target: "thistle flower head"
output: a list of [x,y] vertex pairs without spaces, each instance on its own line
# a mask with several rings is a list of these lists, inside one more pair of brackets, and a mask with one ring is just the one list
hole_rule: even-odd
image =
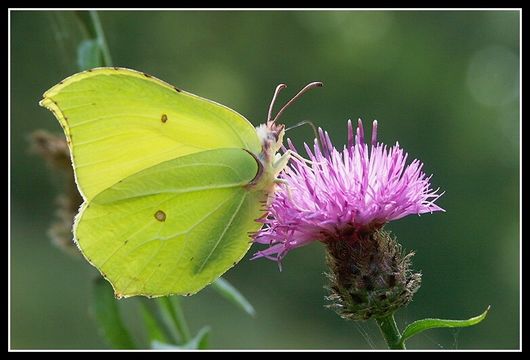
[[[270,247],[255,254],[255,258],[264,257],[280,261],[288,251],[315,241],[327,242],[343,238],[346,232],[350,238],[374,232],[390,221],[399,219],[412,214],[430,213],[444,210],[433,203],[442,195],[431,188],[430,179],[422,170],[423,164],[417,159],[406,165],[408,155],[397,143],[391,147],[377,142],[377,121],[373,122],[371,144],[366,143],[361,119],[354,134],[351,121],[348,122],[348,144],[340,151],[334,147],[327,133],[319,129],[319,139],[315,139],[313,150],[308,146],[304,145],[310,161],[306,162],[294,157],[290,166],[280,175],[284,181],[278,188],[274,198],[268,208],[268,216],[262,220],[266,226],[255,236],[255,242],[269,245]],[[290,150],[297,152],[290,140],[288,144]]]

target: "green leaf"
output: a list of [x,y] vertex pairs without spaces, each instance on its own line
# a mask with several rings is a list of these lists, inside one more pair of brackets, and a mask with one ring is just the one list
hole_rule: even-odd
[[184,349],[180,346],[168,343],[155,340],[151,342],[151,349],[158,350],[179,350]]
[[74,11],[74,13],[77,17],[81,26],[84,31],[87,38],[94,40],[97,44],[101,55],[100,62],[97,66],[112,66],[112,61],[103,30],[97,11],[92,10],[88,11]]
[[199,331],[192,341],[192,343],[196,344],[196,349],[201,349],[199,350],[207,349],[208,347],[208,339],[210,331],[210,327],[206,326],[199,330]]
[[152,309],[152,307],[149,307],[145,302],[141,302],[140,305],[141,312],[146,326],[149,343],[152,343],[153,341],[166,342],[170,342],[168,334],[167,336],[167,331],[158,316],[156,309]]
[[77,58],[78,66],[79,70],[85,70],[94,68],[102,66],[102,61],[101,50],[98,41],[90,39],[91,40],[83,40],[79,45],[77,49]]
[[206,349],[207,347],[208,341],[208,336],[210,332],[210,327],[206,326],[201,329],[193,339],[186,343],[182,345],[175,345],[164,342],[158,341],[156,340],[151,342],[151,348],[158,350],[180,350],[189,349],[187,350]]
[[134,349],[136,347],[132,338],[125,326],[119,313],[117,302],[114,296],[114,292],[110,284],[102,278],[100,278],[95,281],[93,288],[93,297],[92,301],[95,317],[105,338],[113,348],[120,349]]
[[403,343],[413,336],[422,332],[423,331],[434,328],[446,328],[467,327],[475,325],[479,323],[484,320],[487,314],[490,309],[490,305],[481,315],[465,320],[455,320],[435,319],[429,318],[416,321],[408,325],[404,331],[400,339],[400,344],[405,344]]
[[173,299],[169,297],[160,297],[156,299],[159,306],[159,308],[166,324],[170,327],[174,335],[178,338],[185,343],[189,341],[191,336],[181,307],[180,308],[179,298],[175,297]]
[[212,288],[217,291],[220,295],[224,297],[251,316],[255,316],[255,310],[248,300],[232,285],[228,281],[221,277],[212,283]]

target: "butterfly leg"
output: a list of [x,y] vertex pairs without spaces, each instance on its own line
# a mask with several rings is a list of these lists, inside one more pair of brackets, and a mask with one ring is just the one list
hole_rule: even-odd
[[296,157],[298,154],[288,149],[285,153],[278,158],[276,160],[273,164],[274,173],[275,175],[274,184],[281,184],[285,185],[289,199],[292,199],[291,192],[289,184],[285,179],[277,178],[280,172],[285,169],[288,163],[292,156]]
[[285,153],[275,159],[272,165],[274,177],[276,178],[280,173],[287,165],[293,153],[291,150],[287,150]]
[[296,152],[290,149],[286,150],[286,151],[282,157],[288,154],[289,158],[295,158],[300,161],[305,163],[313,165],[315,164],[319,164],[321,162],[317,162],[309,160],[305,158]]
[[275,179],[274,182],[276,184],[281,184],[285,185],[285,188],[287,192],[287,195],[289,199],[290,200],[294,199],[292,197],[291,189],[289,185],[289,182],[283,179]]

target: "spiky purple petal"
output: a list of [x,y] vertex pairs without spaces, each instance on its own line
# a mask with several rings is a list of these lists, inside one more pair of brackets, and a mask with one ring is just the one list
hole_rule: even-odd
[[[354,136],[352,124],[348,120],[348,144],[340,152],[334,147],[328,134],[319,128],[319,141],[315,140],[313,152],[307,144],[303,144],[311,162],[305,162],[293,156],[290,164],[280,176],[286,182],[278,186],[275,197],[268,208],[268,216],[261,220],[265,225],[262,230],[255,235],[255,242],[269,245],[270,247],[255,254],[254,258],[265,257],[280,261],[288,251],[312,242],[337,237],[336,234],[351,228],[357,231],[375,231],[388,222],[413,214],[431,213],[444,210],[433,203],[443,194],[438,194],[438,190],[431,189],[430,180],[422,170],[423,164],[416,159],[406,166],[407,154],[400,147],[398,143],[390,148],[381,143],[377,143],[377,121],[373,122],[371,142],[370,147],[365,143],[362,123],[360,119]],[[288,141],[289,150],[296,151],[292,143]]]

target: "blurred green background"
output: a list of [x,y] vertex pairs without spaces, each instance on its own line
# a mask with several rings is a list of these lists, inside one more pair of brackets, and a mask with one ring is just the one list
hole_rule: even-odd
[[[99,13],[115,65],[147,72],[198,95],[218,101],[242,113],[256,125],[264,121],[274,86],[283,81],[288,84],[284,99],[309,81],[324,81],[325,87],[309,94],[285,113],[283,120],[288,126],[307,119],[328,130],[337,145],[344,144],[347,118],[378,119],[380,139],[390,144],[398,140],[411,156],[425,162],[425,172],[434,174],[432,184],[446,192],[438,203],[448,212],[403,219],[388,226],[407,249],[415,249],[414,267],[423,271],[423,285],[410,305],[396,315],[400,327],[421,317],[465,318],[481,313],[490,303],[493,309],[485,322],[473,328],[458,330],[433,330],[411,340],[408,347],[424,349],[519,348],[519,53],[519,13],[515,11],[286,12],[175,12],[109,11]],[[41,159],[28,153],[28,134],[40,128],[58,132],[62,130],[52,114],[37,105],[43,91],[76,71],[75,49],[82,35],[72,13],[15,11],[11,13],[11,347],[21,349],[46,348],[102,348],[108,346],[100,337],[89,309],[90,283],[97,273],[86,261],[68,256],[52,245],[45,232],[54,218],[54,198],[60,188],[60,177],[51,175]],[[212,325],[211,346],[215,348],[371,348],[385,348],[377,329],[370,321],[355,327],[324,307],[325,264],[323,246],[314,244],[288,254],[280,273],[276,264],[267,260],[243,261],[225,275],[256,306],[257,318],[248,317],[209,289],[182,301],[193,332],[206,324]],[[136,299],[119,301],[128,323],[139,329]],[[298,144],[312,139],[311,129],[302,127],[287,133]]]

